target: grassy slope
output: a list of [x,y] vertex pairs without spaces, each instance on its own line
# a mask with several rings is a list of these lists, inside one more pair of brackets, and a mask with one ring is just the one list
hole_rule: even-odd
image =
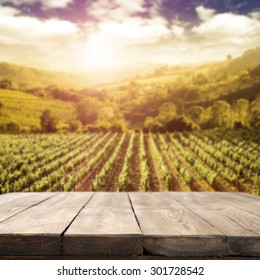
[[95,87],[99,90],[101,90],[105,89],[109,92],[112,92],[119,89],[121,87],[127,86],[132,82],[130,81],[135,81],[137,84],[142,86],[143,87],[149,87],[159,85],[163,85],[170,84],[179,77],[179,73],[175,74],[176,73],[171,73],[173,74],[169,74],[158,76],[153,76],[141,77],[135,78],[131,80],[127,80],[120,82],[113,83],[104,85],[102,85]]
[[8,79],[12,81],[15,88],[24,89],[29,89],[37,87],[46,87],[51,85],[55,85],[64,88],[68,89],[72,88],[77,89],[81,89],[87,87],[91,82],[89,78],[85,76],[81,75],[59,72],[43,70],[34,68],[2,62],[0,62],[0,81],[3,80]]
[[40,98],[26,93],[15,91],[4,90],[0,90],[0,102],[4,105],[0,110],[0,125],[2,125],[12,121],[16,122],[20,127],[21,129],[28,130],[32,125],[40,129],[40,118],[41,114],[44,110],[49,109],[54,112],[59,119],[60,120],[58,126],[62,127],[61,126],[72,118],[75,114],[74,104],[57,100]]

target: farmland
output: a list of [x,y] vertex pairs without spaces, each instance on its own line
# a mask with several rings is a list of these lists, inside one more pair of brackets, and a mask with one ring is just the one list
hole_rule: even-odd
[[0,135],[0,193],[20,191],[155,191],[235,191],[259,194],[260,149],[258,145],[259,139],[257,132],[249,130],[239,130],[231,131],[212,130],[208,131],[169,133],[145,133],[141,131],[117,133],[57,134],[19,135]]
[[49,109],[55,111],[55,115],[60,121],[58,125],[62,127],[67,122],[76,114],[73,105],[70,103],[59,100],[47,99],[42,98],[25,92],[15,91],[0,89],[0,98],[2,106],[0,114],[0,127],[10,122],[14,122],[19,126],[21,130],[27,131],[31,129],[40,129],[40,116],[44,110]]

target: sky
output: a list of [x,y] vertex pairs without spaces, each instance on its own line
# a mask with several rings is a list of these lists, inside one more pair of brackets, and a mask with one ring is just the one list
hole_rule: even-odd
[[0,60],[28,66],[59,71],[80,72],[119,69],[145,64],[149,65],[160,64],[176,65],[181,64],[190,64],[223,60],[230,54],[234,57],[241,55],[246,50],[260,46],[260,8],[257,0],[145,0],[20,0],[0,0]]

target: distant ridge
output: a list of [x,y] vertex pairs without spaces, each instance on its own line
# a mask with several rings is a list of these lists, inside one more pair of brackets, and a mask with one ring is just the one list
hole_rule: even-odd
[[22,89],[26,90],[38,87],[47,87],[52,85],[62,87],[68,89],[72,88],[75,89],[81,89],[86,87],[91,84],[90,79],[86,76],[78,74],[73,74],[54,71],[43,70],[9,63],[5,62],[0,62],[0,82],[4,80],[9,80],[12,82],[14,89]]

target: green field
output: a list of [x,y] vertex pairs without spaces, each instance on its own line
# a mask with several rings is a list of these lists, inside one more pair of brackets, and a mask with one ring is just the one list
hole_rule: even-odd
[[223,131],[219,130],[189,133],[144,133],[140,131],[125,133],[103,133],[74,134],[0,135],[0,193],[19,191],[213,191],[243,192],[259,194],[260,184],[259,176],[260,166],[260,150],[258,144],[260,135],[250,130]]
[[75,109],[72,103],[66,102],[59,100],[51,99],[47,99],[35,96],[31,94],[26,93],[17,91],[6,90],[0,89],[0,101],[2,104],[2,108],[0,108],[0,126],[4,125],[8,123],[13,122],[19,125],[20,129],[26,131],[30,131],[32,127],[40,130],[40,116],[44,110],[48,109],[54,112],[57,117],[60,121],[58,126],[62,127],[65,123],[75,118]]

